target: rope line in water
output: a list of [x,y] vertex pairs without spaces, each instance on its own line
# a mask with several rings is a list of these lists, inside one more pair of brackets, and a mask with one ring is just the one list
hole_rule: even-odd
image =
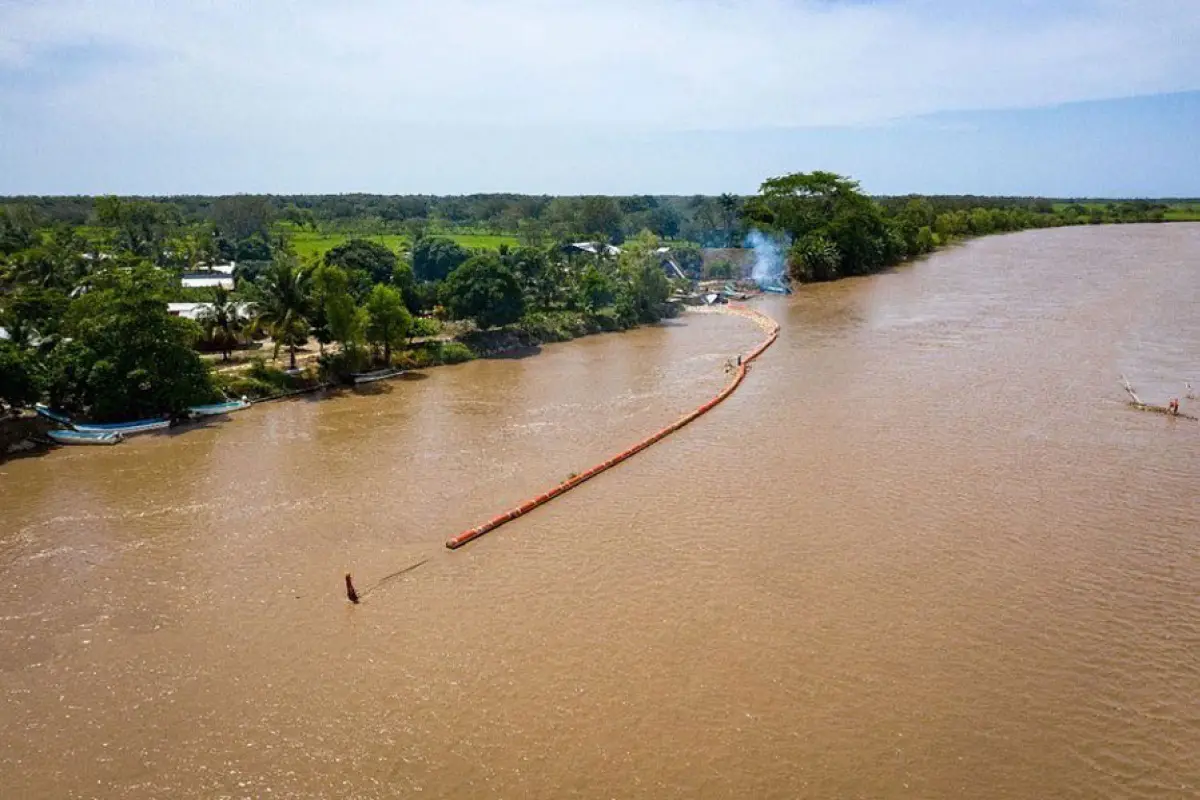
[[568,480],[483,524],[465,531],[447,540],[446,548],[456,549],[496,529],[509,522],[525,515],[544,504],[631,457],[685,426],[718,405],[733,393],[745,378],[748,365],[765,351],[778,337],[779,325],[767,315],[737,304],[730,304],[728,311],[748,317],[761,326],[769,334],[762,342],[742,359],[729,383],[713,398],[668,426],[615,456]]

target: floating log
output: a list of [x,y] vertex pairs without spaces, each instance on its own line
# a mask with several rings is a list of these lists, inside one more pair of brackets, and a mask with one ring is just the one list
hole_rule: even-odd
[[[1137,394],[1126,377],[1121,375],[1123,387],[1131,398],[1128,405],[1136,410],[1149,412],[1194,421],[1200,421],[1198,417],[1177,410],[1172,411],[1171,407],[1143,402]],[[1191,384],[1185,384],[1189,389]]]
[[1167,416],[1194,421],[1200,421],[1200,418],[1183,412],[1172,412],[1168,407],[1131,401],[1128,405],[1136,410],[1161,414]]

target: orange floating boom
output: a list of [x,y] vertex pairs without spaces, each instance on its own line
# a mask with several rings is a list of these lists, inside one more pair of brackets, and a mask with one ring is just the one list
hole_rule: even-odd
[[732,394],[745,378],[748,365],[765,351],[778,337],[779,325],[766,315],[739,305],[729,304],[730,311],[755,319],[769,334],[758,346],[742,359],[731,380],[716,396],[670,425],[606,461],[557,485],[548,491],[476,527],[467,530],[447,540],[446,548],[455,549],[501,526],[526,514],[604,471],[613,467],[690,423],[719,404]]

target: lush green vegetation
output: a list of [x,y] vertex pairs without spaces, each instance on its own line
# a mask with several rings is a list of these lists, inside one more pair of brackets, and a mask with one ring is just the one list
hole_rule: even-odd
[[[131,198],[31,197],[0,200],[0,402],[17,408],[44,399],[74,413],[104,420],[181,413],[189,406],[226,394],[277,394],[383,364],[418,367],[464,360],[511,346],[553,341],[655,321],[666,312],[671,283],[659,247],[669,242],[673,262],[692,278],[733,278],[742,270],[735,257],[752,232],[780,243],[794,281],[815,281],[873,272],[959,238],[1035,227],[1200,219],[1200,200],[1176,201],[961,197],[868,197],[851,179],[817,171],[769,179],[753,197],[530,197],[526,196],[398,197],[370,195]],[[183,288],[180,276],[236,260],[233,291]],[[288,372],[275,363],[239,361],[248,347],[265,345],[276,359],[286,352]],[[168,301],[209,303],[195,322],[169,315]],[[705,266],[701,247],[731,248]],[[301,363],[313,341],[321,357]],[[579,240],[595,243],[586,250],[570,246]],[[453,323],[456,337],[441,333]]]
[[[34,208],[19,206],[0,208],[0,326],[6,330],[0,349],[0,403],[17,408],[43,399],[73,414],[104,420],[185,413],[188,407],[226,394],[275,395],[382,365],[419,366],[457,362],[512,346],[653,321],[663,315],[669,289],[655,235],[643,232],[618,256],[601,248],[598,255],[552,243],[510,247],[502,237],[471,234],[497,248],[469,248],[424,226],[412,230],[412,247],[400,254],[385,237],[348,235],[318,256],[302,256],[293,245],[304,232],[295,221],[273,222],[264,200],[238,197],[214,202],[211,221],[189,221],[184,208],[144,199],[100,198],[81,227],[50,223]],[[231,258],[241,259],[232,276],[235,289],[180,289],[181,277]],[[200,353],[219,354],[222,365],[250,344],[269,346],[273,363],[285,352],[287,371],[260,359],[216,372]],[[206,303],[193,321],[169,314],[168,303],[185,299]],[[321,354],[313,364],[301,364],[300,354],[314,340]],[[444,323],[457,323],[461,341],[448,341],[440,336]]]
[[1140,200],[1102,203],[1056,203],[1046,199],[912,196],[873,199],[862,193],[856,182],[830,172],[796,173],[764,181],[757,196],[748,199],[741,210],[743,223],[774,236],[777,246],[787,247],[787,267],[792,279],[801,282],[833,280],[842,277],[869,274],[930,251],[955,239],[1028,229],[1082,224],[1164,222],[1169,208],[1166,204]]

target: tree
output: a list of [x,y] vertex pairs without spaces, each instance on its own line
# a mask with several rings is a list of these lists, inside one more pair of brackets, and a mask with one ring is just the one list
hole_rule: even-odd
[[659,240],[650,231],[644,231],[627,243],[618,260],[621,284],[618,294],[618,311],[628,321],[654,322],[661,318],[663,305],[670,296],[671,286],[663,267],[661,256],[658,252]]
[[313,317],[322,319],[324,323],[318,335],[324,337],[324,344],[335,340],[342,345],[345,367],[350,370],[357,366],[359,347],[365,339],[366,313],[356,306],[350,291],[350,281],[344,269],[324,263],[313,272]]
[[244,329],[246,321],[241,309],[241,304],[235,300],[229,291],[223,287],[218,286],[213,289],[213,300],[200,314],[197,321],[201,328],[203,338],[220,349],[224,360],[228,360],[231,351],[238,343],[241,334]]
[[16,289],[0,298],[0,327],[7,328],[11,341],[24,348],[52,345],[54,337],[58,334],[69,303],[66,293],[57,288],[44,288],[34,285],[18,285]]
[[40,397],[40,389],[35,362],[31,355],[10,341],[0,340],[0,405],[6,404],[10,407],[17,408],[34,402]]
[[172,206],[161,205],[152,201],[137,199],[126,200],[113,196],[97,198],[95,205],[97,220],[101,225],[112,229],[115,238],[114,243],[117,248],[133,255],[161,264],[165,260],[164,244],[171,231],[178,223],[178,211]]
[[385,363],[390,364],[392,347],[402,345],[412,327],[412,318],[405,306],[400,292],[393,287],[380,284],[373,288],[366,305],[366,309],[368,320],[366,332],[368,340],[373,346],[383,346]]
[[325,264],[316,268],[313,274],[313,295],[314,305],[323,305],[334,341],[340,342],[345,346],[354,346],[362,342],[361,332],[356,329],[354,315],[355,308],[350,289],[350,280],[345,270],[337,266]]
[[[888,224],[879,205],[858,190],[858,183],[833,173],[819,172],[799,173],[768,180],[763,183],[758,196],[748,200],[743,207],[743,216],[749,222],[762,228],[787,234],[793,242],[803,243],[811,237],[819,237],[835,246],[837,254],[836,275],[862,275],[876,271],[907,254],[905,238]],[[801,275],[810,275],[812,280],[825,280],[835,266],[831,259],[820,255],[820,249],[803,244],[792,265],[801,265]]]
[[99,420],[123,420],[184,413],[188,406],[210,400],[214,394],[209,370],[191,347],[198,332],[193,322],[167,314],[168,282],[161,272],[145,265],[130,270],[114,269],[99,275],[92,290],[73,300],[62,325],[69,338],[56,346],[49,360],[48,393],[54,404],[66,409],[85,413]]
[[613,197],[601,196],[584,197],[580,205],[578,224],[580,233],[589,236],[598,236],[614,242],[622,242],[622,212]]
[[789,271],[793,279],[802,282],[812,282],[834,280],[839,277],[841,256],[835,244],[821,234],[812,234],[793,245],[789,253]]
[[594,265],[589,264],[585,267],[580,275],[578,284],[579,302],[583,307],[593,312],[612,304],[616,298],[617,288],[612,278]]
[[397,264],[397,255],[385,245],[369,240],[356,238],[337,246],[326,252],[324,259],[326,264],[342,267],[349,275],[358,272],[365,273],[371,285],[387,283],[391,281]]
[[857,183],[834,173],[818,171],[810,173],[797,173],[764,181],[760,188],[760,195],[750,199],[743,207],[743,214],[751,221],[761,226],[787,232],[796,241],[811,232],[828,224],[834,218],[837,204],[845,198],[861,197]]
[[414,245],[412,253],[412,265],[415,276],[420,281],[442,281],[454,270],[470,258],[470,253],[452,240],[438,237],[424,237]]
[[270,267],[261,276],[257,285],[259,300],[257,304],[257,320],[265,325],[274,342],[274,357],[277,358],[281,346],[288,346],[291,370],[296,368],[296,348],[307,341],[312,269],[308,266],[299,264],[293,256],[278,253]]
[[266,237],[260,233],[256,232],[248,237],[239,241],[236,246],[235,257],[238,261],[269,261],[272,257],[272,248]]
[[723,247],[730,247],[735,240],[734,236],[736,229],[738,215],[741,205],[740,201],[736,196],[727,193],[720,195],[717,202],[721,213],[721,225],[723,236]]
[[0,206],[0,256],[8,255],[34,247],[39,241],[38,231],[40,224],[36,214],[28,205]]
[[545,245],[548,235],[547,226],[541,221],[535,218],[520,218],[517,223],[518,239],[521,244],[527,247],[541,247]]
[[553,305],[559,286],[560,270],[552,262],[546,249],[531,247],[520,247],[510,250],[502,246],[501,257],[504,264],[512,270],[517,277],[525,294],[527,305],[548,309]]
[[237,195],[218,198],[213,205],[212,214],[213,221],[220,233],[238,245],[256,233],[266,242],[269,236],[272,210],[267,197],[252,195]]
[[442,288],[443,303],[455,319],[474,319],[477,325],[484,329],[516,322],[524,312],[524,300],[521,285],[513,271],[504,265],[497,253],[485,253],[471,257],[448,276]]
[[417,289],[417,283],[412,267],[408,262],[400,260],[393,271],[390,283],[399,290],[410,313],[415,314],[422,310],[421,297]]

